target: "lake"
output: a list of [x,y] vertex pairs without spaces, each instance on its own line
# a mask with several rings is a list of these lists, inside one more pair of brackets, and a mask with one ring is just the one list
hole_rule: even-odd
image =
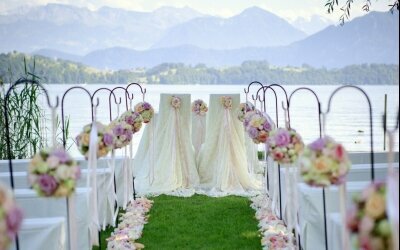
[[[326,118],[326,128],[325,133],[342,142],[349,151],[370,151],[369,113],[366,98],[357,90],[346,88],[341,90],[333,97],[330,111]],[[368,94],[372,104],[373,114],[374,150],[383,152],[383,138],[382,117],[384,110],[384,95],[388,94],[388,125],[394,124],[399,101],[399,86],[360,86]],[[160,93],[190,93],[192,100],[202,99],[208,103],[210,93],[219,94],[240,93],[242,102],[246,100],[244,92],[245,85],[147,85],[145,98],[147,102],[151,103],[157,112],[159,108]],[[291,122],[291,127],[297,130],[303,137],[304,141],[308,143],[317,138],[319,134],[316,102],[312,95],[307,92],[299,91],[292,99],[290,108]],[[79,90],[71,90],[65,99],[65,114],[70,117],[71,124],[70,131],[70,136],[74,137],[79,133],[83,126],[91,122],[90,103],[87,94]],[[320,98],[322,105],[322,111],[326,111],[330,94],[339,86],[284,86],[289,94],[298,87],[308,87],[314,90]],[[105,124],[109,122],[108,93],[100,91],[98,95],[100,102],[97,113],[98,120]],[[56,95],[61,98],[64,91],[74,85],[53,84],[47,86],[53,103]],[[271,91],[267,91],[267,113],[275,120],[275,100]],[[284,99],[284,94],[280,89],[276,89],[279,101],[279,119],[280,127],[284,125],[284,115],[280,104]],[[85,85],[83,86],[93,93],[97,89],[103,87],[113,88],[118,85]],[[130,88],[135,95],[133,105],[142,100],[142,96],[138,88]],[[134,135],[133,145],[136,152],[143,128],[140,133]],[[113,119],[117,114],[117,106],[112,100],[112,109]],[[249,94],[256,94],[258,86],[253,85]],[[75,146],[72,146],[71,151],[72,155],[79,155]],[[125,109],[125,98],[120,106],[121,114]],[[124,97],[124,92],[121,90],[116,92],[118,97]],[[397,141],[394,149],[399,150]]]

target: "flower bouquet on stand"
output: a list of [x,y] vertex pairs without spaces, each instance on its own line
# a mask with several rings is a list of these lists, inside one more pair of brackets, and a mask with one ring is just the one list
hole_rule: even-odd
[[141,102],[137,104],[136,104],[134,108],[134,111],[140,114],[143,119],[143,123],[147,124],[148,123],[149,123],[154,115],[154,110],[150,103],[145,102]]
[[30,183],[39,196],[54,197],[65,197],[71,195],[75,189],[77,180],[80,178],[80,169],[76,161],[62,148],[57,148],[53,149],[43,149],[35,155],[30,162],[28,169]]
[[385,183],[377,182],[371,184],[360,193],[353,198],[354,203],[352,208],[348,211],[347,218],[347,227],[354,236],[354,246],[358,249],[367,249],[382,250],[386,249],[390,250],[394,249],[392,242],[392,236],[391,227],[387,216],[386,197],[387,189]]
[[21,225],[23,218],[22,211],[17,205],[15,201],[11,190],[7,187],[0,183],[0,249],[8,249],[12,242],[16,236]]
[[[97,151],[96,155],[98,159],[99,158],[105,156],[113,149],[114,143],[115,138],[111,130],[107,127],[99,122],[95,122],[97,131]],[[76,138],[76,143],[81,154],[88,158],[90,143],[90,136],[92,128],[92,123],[83,127],[82,131]]]

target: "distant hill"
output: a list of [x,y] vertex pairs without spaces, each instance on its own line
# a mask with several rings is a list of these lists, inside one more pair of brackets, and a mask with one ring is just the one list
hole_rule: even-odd
[[252,81],[257,80],[263,82],[278,82],[284,84],[320,85],[329,84],[369,84],[378,85],[399,84],[399,65],[375,64],[352,65],[339,69],[328,70],[324,68],[317,69],[309,66],[293,67],[280,67],[272,66],[266,61],[247,61],[237,66],[218,68],[209,67],[203,64],[198,64],[194,66],[174,63],[165,63],[149,68],[137,68],[133,70],[121,70],[117,71],[99,70],[84,65],[62,60],[56,60],[40,56],[35,56],[35,70],[33,66],[33,56],[15,52],[0,55],[0,77],[6,82],[10,80],[9,68],[12,73],[12,82],[24,74],[24,58],[26,58],[28,71],[40,77],[42,83],[66,83],[70,84],[87,83],[124,84],[130,82],[138,82],[146,84],[247,84]]
[[299,17],[294,20],[290,21],[290,24],[296,28],[302,31],[308,35],[311,35],[324,29],[329,26],[334,24],[334,22],[321,16],[315,15],[312,16],[308,18],[300,17]]
[[156,42],[171,27],[203,15],[189,8],[180,8],[164,7],[151,12],[141,12],[105,7],[95,11],[62,4],[49,4],[45,6],[33,7],[20,13],[14,12],[8,15],[0,15],[0,35],[2,39],[0,46],[0,52],[7,52],[15,50],[29,52],[44,49],[58,50],[67,53],[82,55],[94,50],[112,47],[117,45],[129,48],[143,49],[148,48]]
[[175,47],[185,45],[191,45],[205,49],[216,49],[220,50],[235,49],[246,47],[263,47],[287,45],[295,41],[301,40],[306,37],[305,33],[296,29],[285,20],[272,13],[257,7],[253,7],[245,10],[240,14],[227,19],[215,17],[200,17],[178,25],[171,28],[152,48],[156,48]]
[[[364,16],[357,18],[343,26],[331,26],[307,38],[287,46],[261,48],[255,47],[227,50],[204,49],[190,45],[167,48],[160,48],[141,51],[117,47],[94,51],[82,57],[77,57],[76,60],[90,66],[103,69],[127,69],[139,67],[152,67],[165,62],[190,64],[194,65],[200,63],[214,67],[238,65],[247,60],[265,60],[273,65],[284,66],[288,65],[299,66],[306,64],[315,67],[339,68],[353,64],[374,63],[399,64],[399,26],[398,11],[394,14],[379,12],[372,12]],[[42,55],[73,60],[72,56],[52,51],[52,53],[37,52]]]

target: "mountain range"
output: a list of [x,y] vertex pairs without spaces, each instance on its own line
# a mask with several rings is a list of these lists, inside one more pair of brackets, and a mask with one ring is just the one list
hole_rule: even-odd
[[178,8],[164,7],[152,12],[139,12],[103,7],[96,11],[59,4],[49,4],[44,6],[27,9],[20,13],[0,15],[0,34],[3,38],[0,44],[0,53],[14,50],[79,62],[101,69],[127,69],[139,67],[151,67],[166,62],[193,64],[203,63],[209,66],[225,66],[238,65],[247,60],[264,60],[276,66],[309,64],[314,67],[338,68],[353,64],[372,63],[399,64],[399,18],[397,10],[394,14],[383,12],[372,12],[348,22],[343,26],[333,26],[329,20],[316,16],[309,19],[299,18],[290,22],[268,11],[255,7],[247,9],[235,16],[228,18],[223,18],[204,15],[189,8]]

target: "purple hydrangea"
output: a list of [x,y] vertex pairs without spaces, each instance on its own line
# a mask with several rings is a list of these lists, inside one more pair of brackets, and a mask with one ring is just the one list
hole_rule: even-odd
[[248,132],[250,137],[253,139],[257,137],[258,135],[258,130],[256,128],[252,127],[250,127],[249,129],[248,127]]
[[38,178],[38,181],[40,189],[48,196],[52,194],[56,190],[57,186],[57,182],[55,178],[53,176],[46,174],[42,175],[41,174]]
[[106,146],[109,146],[113,144],[113,142],[114,138],[112,134],[106,133],[105,133],[103,137],[103,141]]
[[263,129],[266,131],[270,131],[271,129],[271,124],[267,121],[265,121],[263,125]]
[[289,132],[285,129],[280,129],[275,136],[275,142],[278,147],[280,147],[287,146],[290,142],[290,136]]
[[123,134],[124,130],[124,128],[119,124],[117,125],[113,128],[113,133],[117,136],[119,136]]
[[149,103],[145,102],[143,103],[143,107],[146,111],[147,110],[151,109],[151,105]]
[[322,138],[320,138],[316,140],[309,145],[309,148],[315,151],[322,150],[325,146],[325,140]]

